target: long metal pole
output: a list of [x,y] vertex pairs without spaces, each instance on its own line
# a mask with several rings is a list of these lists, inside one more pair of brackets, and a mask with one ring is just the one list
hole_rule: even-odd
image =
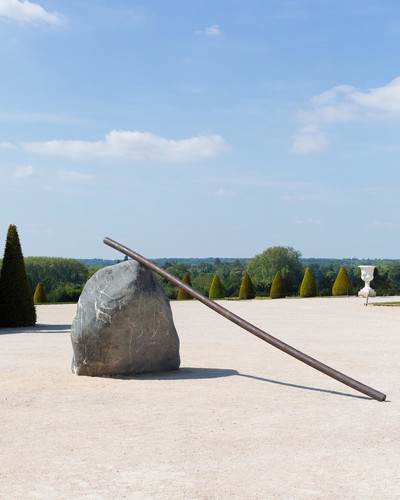
[[165,278],[213,310],[234,323],[275,347],[319,371],[360,392],[378,401],[385,401],[386,395],[346,375],[311,357],[274,337],[223,307],[221,305],[206,297],[181,280],[134,251],[123,245],[107,237],[104,239],[104,243],[109,246],[132,258],[141,264]]

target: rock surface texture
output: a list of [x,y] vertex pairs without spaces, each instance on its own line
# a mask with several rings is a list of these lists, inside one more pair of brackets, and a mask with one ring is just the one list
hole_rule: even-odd
[[71,327],[71,338],[73,349],[72,372],[78,375],[99,376],[128,375],[178,369],[180,364],[179,347],[179,339],[174,325],[169,301],[152,272],[134,261],[131,260],[101,269],[87,282],[78,303],[76,315]]

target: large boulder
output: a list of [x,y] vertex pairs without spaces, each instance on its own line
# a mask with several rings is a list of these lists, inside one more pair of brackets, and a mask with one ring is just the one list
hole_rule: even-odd
[[180,364],[179,347],[179,339],[174,325],[169,301],[152,272],[134,261],[129,260],[122,263],[100,269],[86,284],[79,300],[76,315],[71,327],[71,337],[73,349],[72,372],[78,375],[101,376],[127,375],[178,369]]

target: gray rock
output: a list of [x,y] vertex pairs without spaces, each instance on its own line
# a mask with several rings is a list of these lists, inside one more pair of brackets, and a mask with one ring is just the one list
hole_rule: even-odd
[[76,315],[71,328],[71,337],[73,349],[72,372],[78,375],[101,376],[127,375],[178,369],[180,364],[179,347],[179,339],[174,325],[169,301],[164,292],[151,271],[132,260],[101,269],[87,282],[78,303]]

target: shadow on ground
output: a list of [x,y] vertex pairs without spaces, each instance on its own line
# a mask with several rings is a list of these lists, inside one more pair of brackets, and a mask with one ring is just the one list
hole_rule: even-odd
[[0,335],[12,334],[29,333],[56,333],[54,332],[63,333],[70,333],[71,328],[71,324],[56,325],[37,324],[33,326],[12,328],[0,328]]
[[317,392],[339,396],[368,400],[373,400],[370,397],[342,392],[329,390],[290,383],[275,380],[246,374],[241,373],[236,370],[231,369],[184,367],[177,370],[153,374],[146,374],[134,376],[115,376],[111,378],[124,379],[133,379],[138,380],[142,379],[147,380],[176,380],[199,379],[209,379],[233,376],[237,376],[251,379],[271,384],[279,385],[284,387]]

